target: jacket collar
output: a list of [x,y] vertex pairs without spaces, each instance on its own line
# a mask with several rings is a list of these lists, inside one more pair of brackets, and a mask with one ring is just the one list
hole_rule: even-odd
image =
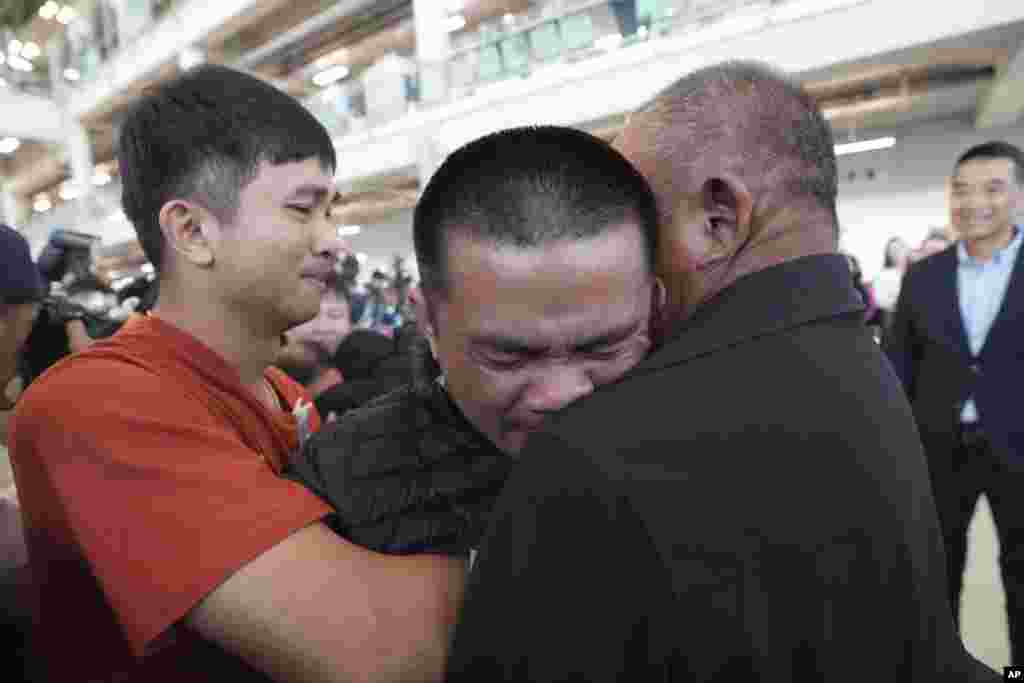
[[855,289],[846,256],[837,254],[804,257],[745,276],[699,307],[683,327],[670,336],[662,346],[637,367],[638,372],[662,368],[716,352],[762,336],[774,334],[815,321],[860,313],[865,310],[864,302]]

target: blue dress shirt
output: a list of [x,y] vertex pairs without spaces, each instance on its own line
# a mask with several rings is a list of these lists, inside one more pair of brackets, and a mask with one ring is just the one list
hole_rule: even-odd
[[[957,278],[959,305],[964,328],[972,355],[979,356],[990,329],[1000,311],[1022,241],[1022,231],[1017,225],[1013,240],[1005,247],[995,252],[991,260],[982,262],[970,257],[962,240],[957,246],[958,260]],[[965,403],[961,415],[961,421],[965,423],[975,423],[979,418],[973,399],[969,398]]]

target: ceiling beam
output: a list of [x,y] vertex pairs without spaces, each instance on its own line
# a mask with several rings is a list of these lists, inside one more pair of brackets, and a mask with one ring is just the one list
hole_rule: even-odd
[[996,76],[988,90],[979,98],[975,120],[976,128],[982,129],[1012,124],[1019,120],[1024,113],[1024,47],[1021,47],[1013,58],[997,68]]

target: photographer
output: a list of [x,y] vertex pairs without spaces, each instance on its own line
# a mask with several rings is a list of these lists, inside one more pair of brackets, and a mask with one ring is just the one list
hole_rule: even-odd
[[45,291],[43,281],[31,258],[28,243],[20,234],[8,226],[0,224],[0,670],[4,671],[6,680],[21,681],[29,616],[23,601],[27,562],[27,556],[15,491],[6,446],[6,426],[8,414],[15,398],[6,392],[17,372],[17,359],[31,328]]
[[38,260],[39,271],[49,284],[49,294],[45,299],[28,340],[28,350],[22,358],[20,373],[24,386],[28,386],[46,370],[65,356],[85,350],[96,339],[108,337],[118,330],[123,321],[111,318],[106,311],[91,311],[75,299],[84,293],[99,292],[113,296],[106,284],[97,277],[92,268],[92,250],[97,241],[95,236],[64,230],[55,230]]

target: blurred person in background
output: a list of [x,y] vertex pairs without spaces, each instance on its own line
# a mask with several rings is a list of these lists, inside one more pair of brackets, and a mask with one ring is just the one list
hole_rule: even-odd
[[276,365],[306,388],[314,399],[327,390],[344,381],[344,377],[333,361],[339,347],[352,331],[351,309],[348,293],[336,279],[331,279],[321,302],[318,317],[286,332],[286,342]]
[[367,329],[354,329],[339,346],[332,360],[333,365],[344,378],[343,382],[330,387],[318,395],[314,402],[321,415],[332,420],[362,405],[375,398],[412,381],[415,358],[411,350],[405,343],[409,341],[407,329],[403,327],[400,334],[393,338],[379,332]]
[[960,240],[953,246],[910,267],[904,280],[886,349],[912,403],[927,455],[946,547],[948,598],[959,624],[960,600],[967,549],[967,531],[980,494],[986,494],[999,538],[999,559],[1006,598],[1012,664],[1024,664],[1024,504],[1020,493],[1024,485],[1024,428],[1021,421],[1019,387],[1024,371],[1024,261],[1019,254],[1023,238],[1018,217],[1024,205],[1024,153],[1017,147],[1001,140],[969,148],[955,163],[949,187],[950,221]]
[[67,355],[85,350],[96,340],[109,337],[117,331],[132,312],[144,312],[150,309],[155,301],[157,286],[151,275],[138,277],[116,292],[105,279],[97,274],[92,256],[97,240],[94,236],[65,230],[55,230],[39,257],[38,264],[48,288],[48,294],[31,332],[19,371],[23,386],[27,387],[46,370]]
[[393,336],[403,323],[402,313],[399,306],[401,297],[394,278],[377,269],[372,275],[370,280],[367,284],[367,294],[360,318],[357,324],[360,328],[368,329],[389,336]]
[[296,477],[331,503],[338,512],[333,524],[340,533],[371,549],[400,554],[443,553],[470,560],[493,503],[528,436],[568,405],[621,376],[651,348],[650,323],[660,305],[662,289],[653,272],[657,210],[652,192],[640,174],[606,143],[576,129],[545,127],[504,130],[471,142],[450,155],[429,182],[414,211],[414,239],[422,281],[413,301],[427,352],[413,382],[344,415],[310,440],[295,466]]
[[396,558],[369,552],[339,537],[320,521],[332,511],[319,498],[281,475],[320,420],[304,389],[272,366],[285,332],[316,317],[342,243],[330,213],[337,197],[335,148],[327,131],[299,102],[261,79],[208,63],[154,88],[132,105],[120,126],[117,148],[123,186],[121,203],[160,282],[157,304],[148,316],[134,316],[115,334],[55,367],[29,387],[12,418],[10,443],[39,603],[38,645],[49,683],[257,681],[433,681],[440,680],[447,637],[461,594],[457,560],[438,556]]
[[16,377],[19,355],[22,351],[46,291],[44,281],[31,257],[28,243],[22,235],[9,226],[0,224],[0,668],[5,680],[20,681],[28,674],[25,670],[27,637],[31,623],[28,597],[29,589],[27,567],[28,559],[19,511],[17,495],[9,462],[6,444],[7,413],[12,407],[15,390],[7,391],[8,386]]
[[846,257],[848,262],[854,286],[864,303],[866,307],[863,317],[866,325],[878,331],[882,324],[881,311],[877,304],[871,284],[864,281],[863,274],[859,261],[854,255],[847,253]]
[[871,283],[873,288],[878,306],[885,312],[890,313],[894,310],[903,276],[911,261],[912,255],[912,249],[903,238],[897,236],[889,239],[884,248],[884,257],[882,269]]
[[864,306],[853,287],[847,260],[837,252],[837,176],[832,133],[814,99],[789,79],[758,63],[740,62],[708,66],[683,77],[630,117],[615,144],[649,179],[662,209],[656,270],[668,289],[661,346],[623,377],[565,409],[531,437],[497,501],[471,576],[449,659],[449,683],[475,682],[791,681],[996,681],[1000,678],[969,656],[953,627],[947,603],[941,539],[925,463],[909,406],[890,367],[862,321]]

